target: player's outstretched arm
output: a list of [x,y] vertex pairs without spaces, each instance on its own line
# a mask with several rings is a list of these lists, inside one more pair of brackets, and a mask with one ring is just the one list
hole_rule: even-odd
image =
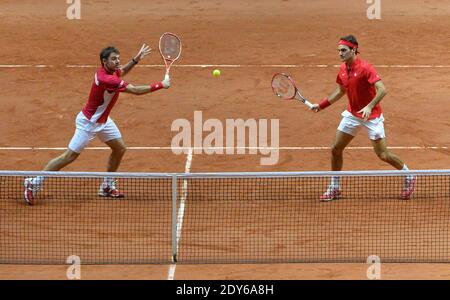
[[124,76],[136,65],[146,56],[150,54],[152,49],[147,45],[145,44],[144,43],[141,47],[141,48],[138,53],[133,57],[131,61],[126,64],[122,67],[122,76]]
[[346,91],[344,86],[340,85],[338,85],[338,86],[332,93],[328,98],[323,99],[320,103],[316,104],[313,104],[313,106],[311,109],[312,111],[317,112],[324,109],[329,106],[333,103],[337,101],[345,95]]
[[153,83],[149,85],[138,85],[128,84],[124,92],[129,93],[136,95],[141,95],[156,91],[163,88],[167,90],[170,86],[170,77],[167,73],[164,78],[161,82]]

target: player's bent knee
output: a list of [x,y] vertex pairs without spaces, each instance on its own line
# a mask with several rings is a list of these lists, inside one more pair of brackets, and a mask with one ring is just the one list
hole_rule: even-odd
[[333,145],[331,148],[331,151],[333,156],[337,156],[342,155],[344,149],[337,147],[335,146],[337,145]]
[[120,148],[120,152],[125,153],[127,150],[127,146],[124,144],[122,144]]
[[388,161],[390,156],[390,153],[387,151],[383,151],[385,152],[381,152],[377,153],[377,156],[383,161]]
[[117,155],[124,155],[125,151],[126,153],[127,148],[125,144],[123,144],[119,146],[112,149],[113,153]]
[[63,155],[63,157],[64,161],[69,163],[74,161],[79,155],[79,153],[74,152],[70,150],[67,150]]

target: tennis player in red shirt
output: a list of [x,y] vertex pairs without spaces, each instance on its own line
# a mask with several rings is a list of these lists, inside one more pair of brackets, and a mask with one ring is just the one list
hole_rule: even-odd
[[[107,172],[116,172],[127,149],[121,134],[115,122],[108,116],[116,103],[121,92],[139,95],[150,93],[163,88],[170,88],[170,76],[166,74],[163,81],[145,85],[133,85],[121,79],[136,65],[152,51],[145,43],[134,58],[122,67],[120,63],[120,51],[113,47],[108,47],[102,50],[100,54],[101,67],[95,72],[88,101],[76,118],[76,127],[74,135],[68,146],[67,150],[61,155],[53,159],[45,166],[44,171],[58,171],[74,161],[91,140],[98,136],[100,140],[109,146],[112,151],[107,164]],[[42,176],[31,178],[26,178],[24,182],[25,189],[24,196],[26,202],[32,205],[36,202],[35,197],[46,179]],[[124,196],[117,188],[114,178],[105,178],[100,187],[98,194],[103,197],[120,198]]]
[[[407,166],[399,157],[388,150],[385,142],[384,119],[381,107],[379,103],[387,93],[384,85],[374,67],[365,61],[357,57],[358,52],[358,44],[357,40],[354,36],[350,35],[340,39],[338,46],[339,55],[342,62],[336,81],[338,85],[336,89],[329,97],[314,105],[312,109],[316,112],[323,110],[346,94],[349,100],[347,110],[342,113],[342,120],[338,127],[335,139],[332,148],[332,171],[341,171],[343,166],[343,152],[345,148],[353,139],[359,130],[364,127],[368,129],[368,134],[375,152],[380,159],[388,163],[399,170],[408,170]],[[327,190],[320,198],[323,201],[331,201],[339,198],[341,194],[340,183],[339,177],[332,177],[331,182]],[[410,199],[414,191],[416,182],[416,177],[411,175],[405,177],[405,181],[401,196],[402,199]]]

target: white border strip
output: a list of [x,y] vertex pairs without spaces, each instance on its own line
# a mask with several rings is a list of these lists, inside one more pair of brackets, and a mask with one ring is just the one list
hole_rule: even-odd
[[[0,176],[16,176],[31,177],[35,176],[58,177],[67,177],[84,178],[88,178],[111,177],[112,173],[104,172],[83,172],[61,171],[28,171],[6,170],[0,170]],[[177,175],[177,173],[150,173],[140,172],[142,173],[134,172],[114,172],[114,178],[145,178],[170,179],[173,175]]]
[[438,170],[430,170],[427,169],[423,170],[376,170],[354,171],[313,171],[291,172],[222,172],[178,174],[178,177],[183,178],[206,178],[210,179],[215,178],[267,178],[308,177],[346,176],[348,177],[369,176],[394,176],[417,175],[431,176],[436,175],[450,175],[450,170],[446,169]]
[[[185,203],[187,198],[187,189],[188,181],[184,178],[181,193],[180,202],[180,206],[178,210],[177,219],[176,243],[176,253],[178,253],[179,242],[181,237],[181,234],[183,223],[185,207]],[[193,154],[193,150],[189,149],[186,162],[185,169],[185,174],[189,174],[192,162]],[[174,280],[176,268],[176,263],[170,265],[169,269],[168,280]]]
[[[228,172],[206,173],[130,173],[113,173],[114,178],[165,178],[170,179],[174,176],[181,178],[270,178],[293,177],[308,177],[331,176],[383,176],[414,175],[450,175],[450,169],[426,169],[422,170],[376,170],[354,171],[307,171],[285,172]],[[26,171],[0,170],[0,176],[15,176],[28,177],[35,176],[58,177],[85,177],[94,178],[111,176],[112,173],[103,172],[84,172],[38,171]]]

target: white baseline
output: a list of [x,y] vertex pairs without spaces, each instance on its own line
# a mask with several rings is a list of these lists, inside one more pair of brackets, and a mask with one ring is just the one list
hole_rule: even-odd
[[[255,65],[249,64],[187,64],[183,65],[175,65],[171,67],[176,68],[211,68],[215,67],[226,68],[332,68],[337,68],[341,65],[331,64],[253,64]],[[373,65],[377,68],[446,68],[450,68],[450,65],[404,65],[400,64],[386,65],[381,64],[379,65]],[[55,65],[37,64],[1,64],[0,68],[52,68],[56,67]],[[68,68],[98,68],[98,65],[80,64],[66,64],[65,67]],[[162,68],[166,65],[156,64],[148,64],[146,65],[139,65],[136,67],[143,68]]]
[[[165,151],[172,150],[206,150],[204,149],[213,150],[239,149],[250,150],[269,150],[292,151],[306,151],[327,150],[331,150],[331,147],[327,146],[297,146],[275,147],[182,147],[160,146],[133,146],[131,147],[127,147],[127,150],[144,151],[161,150]],[[68,147],[0,147],[0,151],[43,151],[64,150]],[[428,146],[391,146],[387,149],[398,150],[445,150],[450,149],[450,146]],[[350,146],[345,148],[348,150],[371,150],[374,148],[370,146]],[[110,150],[110,147],[86,147],[85,150]]]

